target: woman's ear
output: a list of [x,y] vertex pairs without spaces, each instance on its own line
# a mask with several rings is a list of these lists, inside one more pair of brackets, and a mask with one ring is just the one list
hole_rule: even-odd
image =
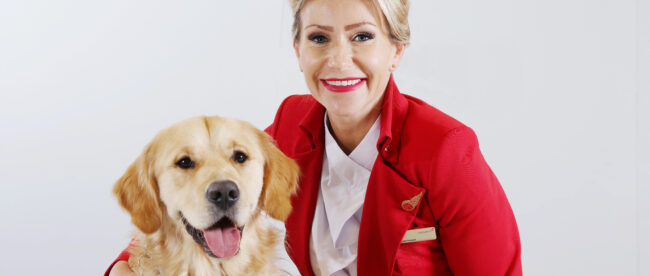
[[293,47],[297,58],[299,59],[300,57],[299,49],[298,46],[299,46],[297,41],[295,39],[293,42]]
[[157,185],[149,167],[147,160],[147,156],[150,150],[148,145],[146,150],[130,165],[125,173],[115,184],[113,190],[114,195],[118,198],[120,205],[129,212],[132,218],[132,223],[140,229],[144,233],[149,234],[155,232],[160,228],[162,220],[162,210],[158,201],[158,192]]
[[393,72],[398,67],[404,54],[405,48],[406,48],[406,44],[402,43],[396,43],[392,45],[394,45],[395,49],[394,56],[393,54],[391,64],[389,70],[391,72]]
[[292,210],[291,197],[296,192],[299,175],[299,168],[295,161],[285,155],[273,144],[272,140],[267,134],[260,131],[262,135],[261,138],[265,154],[264,179],[264,184],[261,197],[261,203],[263,210],[273,218],[281,221],[285,221]]

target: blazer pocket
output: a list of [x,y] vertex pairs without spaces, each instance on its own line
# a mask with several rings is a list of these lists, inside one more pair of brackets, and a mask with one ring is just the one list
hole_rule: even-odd
[[398,250],[393,271],[393,275],[451,275],[447,262],[438,239],[433,239],[406,243],[401,243]]

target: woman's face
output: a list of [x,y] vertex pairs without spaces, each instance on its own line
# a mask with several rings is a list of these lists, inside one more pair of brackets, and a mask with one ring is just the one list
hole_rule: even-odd
[[370,4],[363,0],[311,0],[304,5],[300,14],[301,23],[300,38],[293,43],[300,66],[304,74],[307,84],[312,94],[327,110],[331,117],[362,117],[379,108],[380,103],[391,73],[397,66],[402,56],[404,45],[397,45],[390,40],[388,31],[383,28],[380,19]]

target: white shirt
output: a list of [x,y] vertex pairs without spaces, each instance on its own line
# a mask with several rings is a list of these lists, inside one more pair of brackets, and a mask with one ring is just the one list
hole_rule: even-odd
[[348,156],[343,152],[333,137],[327,125],[327,114],[325,114],[325,151],[323,157],[321,180],[316,206],[310,239],[310,258],[312,267],[316,276],[345,275],[357,276],[357,250],[358,236],[363,204],[371,170],[378,154],[376,146],[380,131],[380,115],[358,146]]

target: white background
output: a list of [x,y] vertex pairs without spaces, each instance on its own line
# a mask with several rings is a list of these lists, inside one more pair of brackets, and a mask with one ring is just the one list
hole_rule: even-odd
[[[99,275],[127,244],[131,224],[111,194],[112,185],[160,128],[193,115],[216,114],[247,120],[262,128],[270,123],[281,100],[289,94],[308,93],[291,47],[291,13],[286,1],[169,1],[1,0],[0,13],[0,275]],[[521,234],[524,275],[650,275],[650,3],[646,0],[553,0],[435,1],[413,0],[411,11],[412,43],[395,75],[400,91],[422,99],[469,125],[477,132],[484,155],[501,181],[516,215]]]

